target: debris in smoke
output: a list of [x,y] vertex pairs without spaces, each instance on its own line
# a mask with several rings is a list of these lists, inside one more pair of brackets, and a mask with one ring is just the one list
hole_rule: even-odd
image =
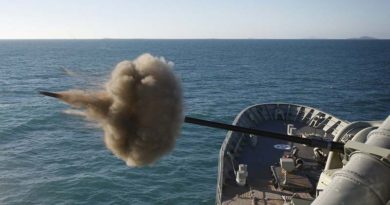
[[66,75],[74,77],[75,76],[77,76],[77,74],[73,71],[67,68],[63,67],[62,66],[63,71]]
[[72,90],[55,93],[45,92],[40,93],[48,96],[58,98],[67,103],[75,107],[83,109],[88,119],[94,120],[101,124],[104,131],[104,140],[107,147],[117,156],[124,160],[128,166],[144,166],[152,163],[173,149],[183,121],[182,94],[180,83],[172,71],[173,64],[167,61],[163,58],[154,57],[149,54],[143,54],[133,61],[124,61],[119,63],[113,71],[111,75],[111,79],[105,84],[105,90],[88,92],[79,90]]

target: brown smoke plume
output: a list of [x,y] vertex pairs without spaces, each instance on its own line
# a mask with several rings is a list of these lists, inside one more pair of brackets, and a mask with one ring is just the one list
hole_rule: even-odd
[[72,90],[55,93],[49,93],[41,92],[43,94],[58,98],[75,107],[85,109],[85,113],[88,118],[97,121],[101,124],[105,134],[104,139],[106,146],[117,156],[124,160],[128,166],[143,166],[154,162],[163,155],[173,149],[176,139],[179,135],[181,124],[183,120],[182,101],[182,93],[180,83],[172,71],[172,64],[167,62],[162,58],[153,57],[149,54],[143,54],[133,61],[124,61],[119,63],[113,71],[111,75],[111,79],[106,83],[105,90],[94,92],[87,92],[79,90]]

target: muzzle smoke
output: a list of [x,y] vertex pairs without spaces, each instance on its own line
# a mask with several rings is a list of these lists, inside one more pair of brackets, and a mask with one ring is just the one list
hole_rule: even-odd
[[41,93],[49,96],[58,98],[75,107],[83,109],[88,119],[94,120],[101,124],[104,131],[104,140],[107,147],[117,156],[125,161],[128,166],[144,166],[152,163],[173,149],[183,121],[182,92],[179,80],[175,76],[172,71],[172,64],[161,58],[154,57],[149,54],[143,54],[133,61],[124,61],[119,63],[113,71],[110,79],[105,86],[105,90],[97,91],[90,91],[72,90],[55,93]]

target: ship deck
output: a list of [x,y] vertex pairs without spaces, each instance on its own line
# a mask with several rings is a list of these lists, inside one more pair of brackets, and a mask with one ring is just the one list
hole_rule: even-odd
[[[281,204],[298,200],[300,204],[309,204],[314,199],[316,186],[328,154],[326,150],[316,151],[317,159],[314,159],[315,153],[312,147],[271,138],[264,136],[256,136],[233,132],[228,132],[220,151],[216,204]],[[274,104],[262,104],[250,106],[238,114],[233,124],[239,126],[282,134],[286,135],[288,131],[292,137],[313,137],[331,141],[348,123],[333,116],[314,108],[300,105],[278,103]],[[245,164],[248,173],[245,186],[240,186],[236,181],[236,173],[240,164]],[[286,164],[293,168],[289,171],[280,165],[281,159]],[[294,147],[299,151],[292,155]]]
[[[297,190],[293,191],[285,189],[283,190],[274,186],[273,177],[271,170],[271,166],[279,162],[280,158],[292,151],[288,150],[281,150],[274,147],[276,145],[290,145],[290,147],[296,146],[299,151],[297,156],[303,160],[303,167],[295,182],[302,185],[308,182],[303,179],[299,179],[299,175],[303,175],[310,179],[311,186],[315,187],[315,182],[318,181],[321,171],[321,167],[313,158],[313,148],[304,146],[304,145],[258,136],[258,141],[255,147],[253,147],[249,144],[244,145],[241,152],[236,159],[236,164],[247,164],[248,174],[246,186],[238,186],[234,177],[234,172],[230,173],[231,177],[227,177],[223,188],[222,200],[222,204],[252,204],[283,204],[285,200],[282,198],[286,198],[290,200],[293,195],[303,200],[312,201],[313,199],[308,190],[302,191]],[[263,123],[257,127],[259,129],[279,133],[284,133],[287,129],[287,124],[282,121],[268,121],[270,122]],[[310,127],[306,127],[301,125],[301,129],[310,129]]]

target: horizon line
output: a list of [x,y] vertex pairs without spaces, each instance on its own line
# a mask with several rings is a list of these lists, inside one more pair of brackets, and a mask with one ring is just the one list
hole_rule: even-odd
[[370,37],[368,38],[358,37],[356,38],[0,38],[1,41],[6,40],[390,40],[390,38],[382,38]]

